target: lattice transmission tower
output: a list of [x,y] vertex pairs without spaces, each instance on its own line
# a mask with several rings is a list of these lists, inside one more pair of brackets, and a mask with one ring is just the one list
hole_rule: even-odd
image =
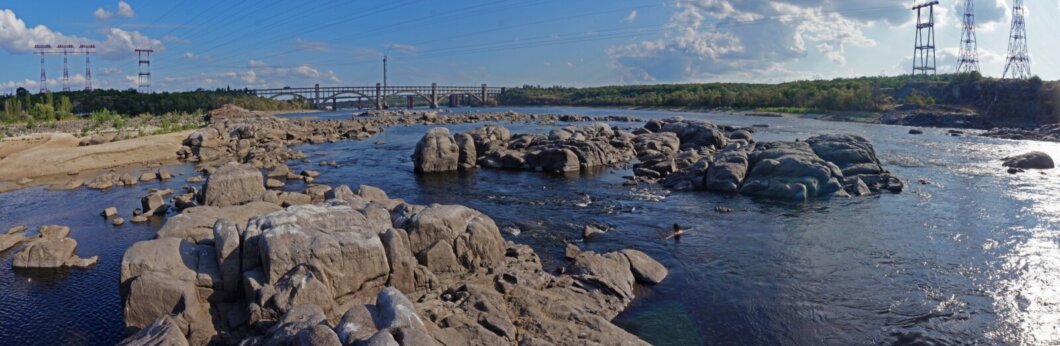
[[1012,20],[1009,45],[1006,66],[1003,74],[1003,78],[1010,78],[1023,80],[1028,79],[1032,76],[1030,66],[1030,57],[1028,51],[1028,47],[1025,23],[1025,9],[1023,0],[1013,0]]
[[70,92],[70,87],[69,82],[70,82],[68,57],[69,55],[75,47],[69,44],[61,44],[56,46],[56,48],[60,49],[63,56],[63,66],[62,89],[63,92]]
[[40,55],[40,93],[42,94],[48,92],[47,84],[47,80],[45,59],[45,55],[47,55],[52,47],[51,45],[35,45],[34,47],[36,54]]
[[939,4],[938,0],[933,0],[915,5],[912,9],[917,13],[917,29],[914,47],[913,67],[912,74],[914,77],[918,75],[926,76],[936,74],[936,68],[935,36],[934,23],[934,6]]
[[93,91],[92,79],[91,64],[91,59],[90,57],[95,51],[96,46],[93,44],[88,45],[80,45],[79,47],[82,51],[85,56],[85,91]]
[[147,48],[149,49],[134,49],[138,56],[139,63],[138,64],[138,86],[141,92],[150,92],[151,83],[150,60],[150,56],[154,49]]
[[965,0],[964,5],[964,14],[963,19],[960,51],[956,73],[965,73],[980,72],[979,60],[978,56],[974,12],[974,0]]

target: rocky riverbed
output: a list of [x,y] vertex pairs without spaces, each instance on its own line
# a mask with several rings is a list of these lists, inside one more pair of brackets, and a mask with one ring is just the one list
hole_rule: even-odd
[[901,192],[905,185],[882,167],[871,143],[863,137],[852,135],[819,135],[800,142],[756,142],[753,138],[754,127],[739,128],[700,121],[688,121],[680,117],[650,121],[641,128],[621,129],[602,123],[553,129],[547,134],[513,134],[502,126],[490,125],[454,135],[444,128],[432,129],[421,139],[412,155],[415,170],[421,174],[483,168],[562,173],[630,163],[634,159],[638,160],[628,183],[659,183],[676,191],[706,190],[723,193],[740,193],[803,201],[819,197],[868,195],[882,191]]
[[164,340],[178,344],[232,344],[255,345],[306,344],[399,344],[403,345],[530,344],[643,344],[641,340],[608,322],[635,299],[635,284],[658,284],[668,275],[665,267],[636,249],[600,254],[588,251],[573,254],[571,261],[558,276],[546,272],[536,254],[529,247],[504,241],[495,222],[486,214],[458,205],[411,205],[374,187],[312,186],[309,190],[323,191],[325,201],[281,207],[264,187],[264,175],[251,165],[229,163],[211,172],[197,197],[204,206],[192,207],[171,218],[154,239],[134,244],[122,257],[120,282],[125,323],[131,331],[139,331],[122,344],[145,345]]

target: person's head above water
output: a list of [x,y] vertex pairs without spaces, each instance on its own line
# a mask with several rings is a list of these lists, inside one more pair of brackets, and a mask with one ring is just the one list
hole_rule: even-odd
[[676,223],[673,224],[673,229],[676,231],[680,229],[680,226]]

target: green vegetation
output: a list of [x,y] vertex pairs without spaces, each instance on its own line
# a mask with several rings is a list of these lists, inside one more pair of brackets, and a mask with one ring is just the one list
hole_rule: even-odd
[[899,103],[933,104],[935,100],[928,95],[913,93],[899,99],[900,90],[912,84],[951,85],[977,82],[983,78],[977,74],[958,75],[954,74],[915,79],[910,76],[884,77],[869,77],[813,81],[800,81],[777,84],[752,84],[730,83],[615,86],[582,88],[526,86],[508,90],[499,98],[503,105],[556,105],[634,107],[723,108],[749,109],[767,111],[801,113],[831,111],[881,111]]
[[[250,110],[273,111],[305,109],[305,105],[297,101],[281,101],[262,98],[249,94],[244,90],[228,90],[222,89],[211,91],[200,90],[187,92],[140,93],[134,90],[119,91],[115,90],[105,90],[52,93],[33,95],[23,88],[19,88],[16,95],[0,97],[0,101],[4,106],[0,118],[1,123],[24,123],[35,125],[40,122],[64,120],[73,118],[75,114],[91,114],[90,117],[114,117],[110,114],[95,114],[102,111],[117,114],[149,114],[160,115],[170,113],[202,113],[202,109],[214,109],[230,103]],[[108,118],[108,122],[116,120]]]

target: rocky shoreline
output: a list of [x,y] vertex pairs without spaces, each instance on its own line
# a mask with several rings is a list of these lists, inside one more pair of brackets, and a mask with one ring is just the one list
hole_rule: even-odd
[[126,251],[121,264],[121,292],[125,323],[135,334],[121,344],[145,345],[164,340],[173,344],[233,344],[250,345],[315,344],[350,345],[354,344],[447,345],[484,344],[645,344],[641,340],[609,322],[635,299],[634,284],[658,284],[666,275],[666,268],[637,250],[599,254],[587,251],[576,253],[559,275],[549,274],[530,247],[504,241],[495,222],[483,213],[458,205],[414,205],[390,197],[375,187],[317,186],[309,188],[323,191],[324,201],[283,207],[271,201],[262,172],[250,165],[229,162],[211,173],[197,195],[200,205],[171,218],[153,240],[136,243]]

